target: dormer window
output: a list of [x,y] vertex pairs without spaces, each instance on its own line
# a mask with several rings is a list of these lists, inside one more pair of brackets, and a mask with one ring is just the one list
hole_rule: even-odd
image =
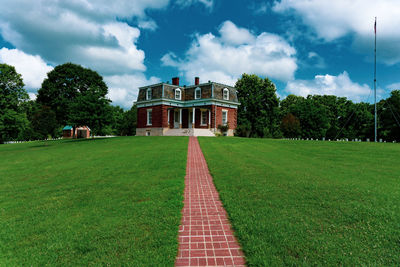
[[151,100],[152,98],[152,92],[151,88],[148,88],[146,92],[146,100]]
[[229,100],[229,90],[226,88],[224,88],[223,91],[223,99],[225,100]]
[[195,99],[200,99],[201,97],[201,87],[200,89],[199,87],[195,89]]
[[181,89],[176,89],[175,92],[175,99],[177,100],[181,100]]

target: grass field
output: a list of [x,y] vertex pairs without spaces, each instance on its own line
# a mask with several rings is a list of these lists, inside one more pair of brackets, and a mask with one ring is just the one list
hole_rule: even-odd
[[239,240],[244,250],[248,264],[254,266],[301,265],[342,265],[346,266],[371,265],[400,266],[400,144],[351,143],[228,138],[200,138],[200,143],[224,205],[228,212]]
[[148,138],[121,138],[71,141],[60,141],[38,142],[0,146],[0,266],[36,266],[53,265],[68,266],[101,265],[124,266],[172,266],[177,252],[177,240],[183,196],[188,138],[158,137]]

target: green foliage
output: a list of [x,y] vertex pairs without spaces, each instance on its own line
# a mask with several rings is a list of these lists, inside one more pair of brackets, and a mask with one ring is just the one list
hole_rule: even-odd
[[238,133],[242,136],[259,137],[273,137],[279,135],[279,120],[278,116],[279,112],[279,100],[276,95],[276,86],[267,78],[263,79],[255,75],[243,74],[241,78],[237,81],[235,86],[238,91],[238,99],[241,104],[238,109],[238,125],[239,129]]
[[28,126],[26,115],[21,104],[29,98],[27,93],[24,88],[24,84],[21,75],[17,73],[14,67],[6,64],[0,64],[0,144],[10,140],[17,139]]
[[227,211],[236,234],[245,254],[248,266],[400,266],[400,260],[400,204],[400,185],[399,181],[400,167],[398,160],[400,149],[398,144],[361,143],[275,140],[235,138],[199,138],[200,144],[224,206]]
[[0,266],[173,266],[178,249],[178,233],[183,205],[184,180],[187,154],[188,138],[182,137],[121,137],[115,138],[49,141],[47,146],[40,142],[0,146]]
[[47,106],[43,106],[33,114],[31,122],[36,135],[39,139],[43,140],[48,138],[48,136],[55,137],[56,137],[56,132],[58,125],[56,120],[56,116],[55,112],[50,109],[51,108]]
[[132,136],[136,134],[137,120],[137,106],[135,105],[133,105],[131,109],[125,112],[124,111],[122,123],[120,125],[120,134],[123,136]]
[[379,123],[378,127],[379,133],[379,137],[389,141],[395,140],[400,141],[400,90],[395,90],[391,92],[390,97],[385,100],[381,100],[378,104]]
[[48,73],[48,77],[44,81],[41,88],[38,92],[37,102],[43,105],[49,106],[56,114],[57,122],[59,126],[68,124],[79,125],[85,125],[89,126],[94,134],[101,134],[102,129],[112,121],[109,103],[111,102],[106,97],[108,89],[102,78],[97,72],[72,63],[67,63],[58,66]]
[[293,138],[298,137],[301,133],[301,128],[299,119],[292,114],[293,113],[288,113],[282,120],[281,124],[281,128],[282,132],[286,137]]
[[229,129],[229,123],[225,124],[227,125],[223,125],[221,124],[217,126],[219,127],[217,127],[222,133],[226,133]]

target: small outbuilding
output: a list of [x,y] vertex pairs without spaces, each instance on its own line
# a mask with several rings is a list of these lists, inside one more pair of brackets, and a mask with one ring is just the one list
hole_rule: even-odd
[[73,127],[68,125],[66,126],[62,129],[63,138],[72,138],[73,136]]
[[[89,138],[91,130],[90,129],[88,126],[80,126],[75,128],[75,137],[78,138]],[[72,138],[74,137],[73,126],[68,125],[63,128],[63,138]]]

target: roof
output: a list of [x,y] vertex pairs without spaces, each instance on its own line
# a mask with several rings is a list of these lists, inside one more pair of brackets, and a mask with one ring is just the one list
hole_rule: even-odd
[[73,129],[73,127],[69,125],[67,125],[61,130],[69,130]]

